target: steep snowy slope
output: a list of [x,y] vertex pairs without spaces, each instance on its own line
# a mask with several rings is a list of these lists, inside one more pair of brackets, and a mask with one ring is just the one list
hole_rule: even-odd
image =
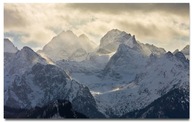
[[[182,61],[182,59],[178,59],[178,57],[169,52],[159,57],[157,56],[150,56],[150,58],[147,62],[147,65],[144,65],[145,69],[140,69],[138,73],[133,76],[128,75],[127,79],[122,79],[117,82],[122,82],[122,84],[111,90],[107,92],[100,93],[95,96],[96,100],[101,104],[100,108],[105,108],[105,113],[106,113],[110,116],[111,116],[115,117],[137,109],[140,109],[146,106],[158,98],[170,91],[170,89],[183,87],[187,89],[190,87],[187,85],[189,81],[189,65],[187,66],[185,62]],[[114,70],[117,69],[117,74],[121,74],[120,70],[118,70],[119,66],[114,65]],[[129,66],[129,58],[124,57],[127,61],[127,64],[124,64],[124,66]],[[123,67],[119,67],[123,70],[124,71]],[[128,67],[127,71],[130,71]],[[134,60],[134,57],[131,59]],[[184,60],[187,62],[187,59]],[[133,71],[133,68],[130,70]],[[128,53],[130,52],[125,51]]]
[[90,52],[94,49],[95,49],[97,45],[92,41],[84,34],[82,34],[79,36],[79,40],[80,40],[82,45],[86,51]]
[[156,46],[152,44],[153,45],[148,44],[144,44],[140,43],[140,44],[144,50],[149,50],[149,54],[161,55],[166,53],[165,49],[157,47]]
[[[39,52],[44,58],[34,52],[29,48],[26,47],[14,54],[10,53],[5,53],[4,66],[5,64],[5,87],[4,91],[5,97],[4,101],[7,106],[15,108],[27,108],[42,107],[60,99],[70,101],[74,109],[74,110],[92,118],[103,118],[103,112],[108,117],[120,117],[126,114],[126,117],[130,117],[129,112],[142,111],[136,116],[141,117],[149,117],[145,114],[153,116],[147,110],[157,111],[166,114],[166,111],[161,111],[158,105],[155,104],[155,100],[165,103],[168,98],[162,97],[176,89],[181,89],[185,91],[189,91],[189,61],[185,56],[189,50],[189,46],[180,52],[178,51],[172,54],[171,52],[167,52],[162,48],[157,47],[153,45],[140,43],[135,37],[125,32],[114,29],[106,34],[102,39],[97,51],[92,51],[94,46],[84,34],[78,37],[72,32],[70,31],[63,32],[54,38]],[[174,98],[173,103],[177,103],[181,100],[174,97],[175,92],[170,96]],[[180,95],[183,96],[182,92]]]
[[188,119],[189,117],[189,91],[188,91],[184,89],[174,89],[169,92],[156,100],[146,107],[142,109],[131,112],[128,113],[122,116],[122,118],[149,118],[153,119],[158,118],[164,119],[171,118],[177,119],[176,118],[182,119],[184,118]]
[[97,50],[97,55],[107,55],[111,53],[114,53],[108,62],[104,63],[104,65],[92,65],[97,63],[83,61],[81,62],[61,61],[57,62],[58,66],[68,70],[71,76],[79,82],[89,87],[93,96],[94,96],[99,106],[99,109],[109,117],[118,117],[133,110],[142,109],[174,88],[178,88],[183,87],[188,88],[189,76],[189,62],[184,56],[182,52],[180,52],[173,54],[169,52],[168,53],[162,48],[157,47],[153,45],[148,44],[144,44],[137,41],[134,36],[118,30],[111,30],[101,39],[101,43],[98,52]]
[[188,60],[189,58],[190,54],[189,56],[190,52],[190,47],[191,46],[187,45],[180,51],[177,49],[172,53],[175,54],[178,52],[182,52]]
[[136,47],[136,46],[142,48],[142,53],[146,55],[150,55],[151,53],[156,54],[158,55],[163,54],[166,52],[163,48],[159,48],[153,45],[140,43],[141,42],[136,41],[135,36],[127,33],[123,31],[121,31],[117,29],[112,29],[112,30],[106,33],[103,37],[104,38],[101,38],[99,47],[98,52],[102,54],[107,54],[109,53],[116,52],[120,44],[124,44],[131,48]]
[[8,53],[4,53],[4,58],[5,56],[4,63],[4,76],[5,80],[4,84],[5,88],[10,84],[12,83],[13,79],[14,79],[18,76],[22,75],[25,71],[29,70],[32,66],[36,64],[36,63],[47,64],[46,60],[37,54],[31,49],[28,47],[22,47],[24,48],[19,51],[16,52],[18,53],[12,54]]
[[8,61],[5,66],[4,83],[5,87],[4,88],[4,102],[6,106],[14,108],[32,108],[36,106],[41,107],[48,104],[48,103],[58,99],[62,99],[69,100],[73,105],[75,110],[84,114],[88,117],[96,118],[97,117],[105,117],[97,110],[97,106],[95,101],[88,88],[71,79],[63,70],[54,65],[47,64],[46,60],[41,57],[28,47],[24,47],[21,51],[19,51],[13,56]]
[[[146,60],[142,57],[146,57],[153,53],[154,54],[160,55],[165,53],[165,50],[161,48],[155,47],[154,45],[144,44],[141,43],[136,41],[135,36],[131,36],[131,35],[126,33],[126,32],[115,29],[114,29],[110,31],[100,40],[101,43],[97,52],[94,51],[90,53],[87,53],[87,50],[91,50],[92,49],[82,48],[77,49],[79,48],[74,49],[74,48],[70,49],[70,51],[73,50],[72,53],[62,60],[57,61],[55,62],[58,66],[71,73],[75,73],[77,72],[81,73],[96,72],[100,72],[102,71],[109,60],[114,54],[119,46],[119,45],[123,44],[127,46],[131,49],[133,48],[139,55],[138,59],[135,61],[139,61],[143,59]],[[45,51],[50,45],[54,50],[49,53],[48,55],[52,55],[53,54],[50,53],[55,53],[58,49],[60,50],[61,48],[56,48],[57,46],[51,46],[53,45],[58,45],[58,43],[60,43],[60,47],[65,41],[62,40],[65,36],[70,37],[67,41],[72,40],[72,43],[74,39],[78,40],[77,36],[74,35],[71,31],[67,31],[60,34],[59,36],[64,35],[63,38],[55,37],[56,38],[60,38],[58,39],[54,39],[48,44],[44,47]],[[84,35],[82,35],[78,37],[84,45],[88,45],[85,47],[90,47],[89,39]],[[61,56],[66,53],[59,54],[61,53],[57,53],[52,56]],[[102,52],[103,49],[112,50],[107,53],[104,53],[107,51]],[[116,63],[121,66],[121,63]],[[57,41],[60,39],[62,41]],[[66,48],[62,48],[63,50],[64,49]]]
[[81,61],[85,59],[87,54],[90,52],[92,52],[96,46],[93,42],[88,39],[89,38],[84,35],[80,35],[78,38],[72,31],[67,30],[69,31],[64,31],[62,32],[58,35],[53,38],[48,44],[43,47],[43,50],[38,51],[39,53],[43,53],[45,54],[54,61],[56,61],[64,59],[68,60]]
[[91,73],[100,72],[105,66],[109,60],[110,56],[108,55],[100,55],[95,53],[91,53],[87,55],[86,59],[80,62],[67,60],[61,60],[56,62],[57,65],[66,71],[70,73],[89,73],[89,74]]
[[[110,31],[101,39],[101,43],[97,52],[93,52],[88,55],[87,55],[86,59],[80,62],[71,61],[69,60],[65,60],[57,61],[56,64],[64,69],[68,71],[73,75],[75,73],[81,73],[82,75],[86,77],[86,74],[82,74],[83,73],[88,73],[88,74],[96,72],[95,75],[103,76],[103,74],[110,74],[111,77],[112,75],[112,79],[115,78],[121,78],[124,74],[122,73],[126,73],[126,78],[127,78],[128,72],[130,72],[128,76],[132,76],[133,79],[135,74],[134,72],[138,72],[146,63],[146,61],[150,54],[154,54],[161,55],[165,53],[165,51],[163,48],[159,48],[153,45],[145,44],[139,43],[141,42],[136,41],[135,36],[130,36],[132,35],[125,33],[127,32],[120,31],[116,29],[114,29]],[[120,45],[126,45],[124,46],[129,48],[127,50],[125,47],[125,51],[119,51],[119,56],[122,57],[117,59],[119,59],[114,65],[120,66],[114,68],[114,67],[109,64],[111,64],[113,60],[108,61],[111,58],[118,58],[115,56],[113,56],[117,50],[117,49]],[[80,55],[84,55],[83,50],[76,52]],[[106,53],[106,51],[102,52],[103,49],[108,49],[106,50],[112,50]],[[105,73],[101,74],[97,74],[98,72],[102,72],[103,68]],[[86,82],[79,79],[78,78],[80,77],[75,78],[81,82]],[[126,62],[128,58],[130,59],[130,63],[126,63]],[[121,75],[117,73],[118,68],[121,73]],[[89,79],[83,78],[81,78],[87,81],[89,81]],[[130,53],[125,54],[126,51],[130,52]],[[79,74],[75,74],[75,76],[78,75],[79,77]],[[78,55],[74,57],[78,58]],[[134,69],[135,70],[131,70],[130,68]],[[126,59],[124,57],[125,55]],[[129,68],[129,71],[127,69]],[[111,69],[110,71],[108,70]]]
[[114,29],[108,32],[101,38],[99,47],[98,52],[103,54],[115,52],[120,44],[124,43],[128,43],[128,44],[131,48],[134,45],[135,41],[134,36],[132,36],[123,31],[119,31],[118,29]]
[[108,76],[118,79],[122,79],[123,75],[130,76],[130,80],[135,77],[136,73],[138,73],[144,70],[145,66],[147,62],[148,57],[142,54],[143,50],[139,46],[135,46],[132,48],[124,44],[121,44],[118,49],[117,51],[111,58],[107,64],[105,68],[103,74],[105,78],[106,75],[110,75]]
[[16,53],[18,51],[17,46],[16,48],[13,44],[9,39],[5,38],[4,41],[4,52],[12,53]]
[[189,59],[190,53],[190,46],[188,45],[184,47],[181,51],[186,57],[188,59]]
[[37,54],[31,49],[28,47],[23,47],[22,49],[13,54],[4,52],[4,78],[5,80],[4,85],[5,89],[10,85],[17,76],[20,76],[25,73],[25,71],[29,70],[32,66],[36,64],[36,63],[47,64],[47,61],[43,58]]

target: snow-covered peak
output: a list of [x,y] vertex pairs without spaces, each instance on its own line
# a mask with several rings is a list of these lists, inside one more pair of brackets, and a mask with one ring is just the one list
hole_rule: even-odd
[[188,60],[189,59],[190,51],[190,46],[188,45],[184,47],[181,51],[185,56]]
[[95,49],[97,45],[92,41],[84,34],[81,34],[79,37],[80,42],[82,45],[83,49],[87,51],[87,52],[91,52]]
[[84,35],[79,36],[79,37],[72,32],[73,31],[67,30],[69,31],[63,31],[58,35],[53,38],[48,44],[44,46],[43,50],[41,52],[47,55],[47,57],[48,57],[54,61],[63,60],[61,59],[69,60],[69,59],[77,50],[81,49],[86,51],[86,53],[88,53],[92,51],[95,47],[95,44],[91,41],[90,41],[88,37],[83,34]]
[[[101,103],[101,109],[106,108],[105,110],[113,115],[116,114],[121,114],[126,111],[130,111],[130,109],[134,109],[133,110],[141,108],[147,105],[156,99],[160,97],[169,91],[175,88],[185,87],[188,88],[187,83],[189,82],[188,65],[187,61],[182,53],[177,53],[179,54],[174,55],[170,52],[160,55],[160,56],[152,53],[149,57],[144,57],[139,51],[129,47],[126,45],[121,44],[118,49],[118,50],[111,58],[109,62],[104,70],[105,76],[103,79],[111,83],[108,84],[121,84],[121,85],[114,87],[112,87],[113,89],[103,93],[98,92],[96,98]],[[106,107],[111,106],[112,107]],[[150,64],[149,62],[150,59]],[[123,82],[121,83],[118,82]]]
[[25,46],[19,51],[29,53],[34,53],[34,52],[30,47],[26,46]]
[[101,38],[99,47],[98,52],[101,53],[105,53],[103,54],[115,52],[120,44],[126,44],[132,48],[133,47],[134,47],[135,42],[136,44],[135,36],[131,36],[131,35],[123,31],[121,31],[117,29],[114,29],[110,31],[105,34],[103,38]]
[[180,59],[186,59],[183,53],[182,52],[178,52],[174,55]]
[[14,46],[14,45],[9,39],[5,38],[4,41],[4,52],[12,53],[16,53],[18,51],[17,47]]
[[39,63],[39,61],[42,62],[44,62],[45,64],[46,60],[44,59],[30,48],[31,47],[24,46],[26,47],[24,47],[19,51],[16,53],[16,57],[18,58],[22,58],[20,59],[22,60],[26,59],[24,60],[28,62]]
[[140,48],[140,49],[144,55],[149,56],[153,53],[154,54],[161,55],[166,53],[166,51],[162,48],[157,47],[153,45],[148,44],[144,44],[136,40],[136,39],[135,35],[131,35],[130,33],[127,33],[123,31],[121,31],[117,29],[114,29],[108,32],[101,38],[100,43],[98,50],[98,53],[104,54],[108,54],[114,52],[116,52],[120,44],[126,44],[128,47],[133,48]]
[[165,56],[170,57],[174,56],[173,55],[169,50],[165,55]]
[[177,49],[172,53],[175,54],[180,51]]
[[144,45],[149,49],[151,53],[159,55],[167,53],[166,52],[164,48],[162,48],[156,47],[156,46],[152,44],[152,45],[147,43],[147,44]]
[[103,73],[105,77],[108,76],[112,77],[114,79],[121,79],[126,73],[126,77],[133,78],[136,74],[137,73],[143,70],[145,65],[146,65],[148,58],[148,57],[144,55],[142,49],[139,45],[132,48],[125,44],[120,44],[118,50],[117,48],[117,52],[111,57],[104,70],[104,73]]
[[30,68],[37,63],[46,64],[47,64],[47,61],[39,55],[32,50],[31,48],[27,47],[23,47],[20,51],[16,51],[18,52],[14,54],[10,59],[5,62],[5,74],[8,73],[9,75],[18,74],[23,74],[26,70]]
[[176,58],[181,61],[184,65],[184,66],[188,68],[189,66],[189,61],[182,52],[177,52],[175,55]]
[[187,45],[180,51],[188,53],[187,52],[189,53],[189,50],[190,46],[188,45]]
[[174,55],[179,52],[181,52],[182,52],[187,59],[189,59],[190,50],[190,46],[188,45],[187,45],[180,51],[178,50],[180,49],[176,49],[173,53]]
[[88,88],[84,85],[80,84],[68,76],[65,71],[62,70],[58,67],[54,65],[43,65],[39,63],[38,63],[33,66],[33,67],[29,69],[22,75],[18,75],[17,77],[11,79],[5,78],[5,83],[12,79],[12,84],[7,85],[7,86],[4,93],[5,95],[5,105],[15,108],[33,108],[37,106],[40,107],[49,104],[49,103],[58,99],[63,99],[67,100],[71,102],[75,110],[84,114],[89,117],[105,117],[97,110],[97,106],[95,101]]
[[102,38],[100,42],[100,46],[104,46],[110,43],[115,42],[122,42],[122,43],[128,40],[131,36],[131,35],[123,31],[121,31],[117,29],[114,29],[112,30],[108,32],[107,31],[107,35],[106,33],[103,38]]
[[117,36],[121,34],[122,33],[124,33],[125,35],[126,32],[118,30],[119,29],[113,29],[109,31],[109,33],[108,31],[106,35],[110,35]]

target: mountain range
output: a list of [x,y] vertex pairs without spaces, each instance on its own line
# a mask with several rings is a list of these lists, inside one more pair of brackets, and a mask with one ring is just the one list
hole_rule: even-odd
[[123,31],[117,29],[113,29],[108,32],[102,37],[98,46],[85,35],[83,34],[79,36],[75,35],[72,31],[63,31],[52,39],[49,43],[44,46],[42,50],[35,52],[29,47],[24,47],[19,51],[9,39],[4,39],[4,117],[7,118],[189,118],[189,44],[180,51],[177,48],[173,53],[164,49],[150,44],[145,44],[138,41],[135,36]]

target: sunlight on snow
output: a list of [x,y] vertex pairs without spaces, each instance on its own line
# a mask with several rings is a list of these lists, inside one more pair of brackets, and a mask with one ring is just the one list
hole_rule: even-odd
[[117,91],[122,90],[122,89],[118,87],[116,88],[115,88],[111,90],[104,92],[99,92],[91,91],[91,93],[93,96],[100,95],[113,92]]

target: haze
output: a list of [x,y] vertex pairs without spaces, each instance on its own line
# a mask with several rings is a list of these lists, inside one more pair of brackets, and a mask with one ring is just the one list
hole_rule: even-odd
[[115,28],[119,29],[136,36],[136,39],[143,43],[148,43],[156,45],[156,46],[165,48],[167,50],[173,51],[176,49],[181,49],[186,46],[189,42],[189,4],[176,3],[164,4],[135,4],[131,3],[107,4],[93,4],[95,3],[86,4],[80,3],[82,4],[40,4],[13,4],[7,3],[9,4],[4,4],[4,34],[5,38],[9,38],[20,50],[24,46],[28,46],[36,50],[40,49],[46,44],[55,36],[64,30],[64,31],[69,30],[73,31],[76,35],[85,34],[93,41],[99,44],[101,38],[110,30]]

